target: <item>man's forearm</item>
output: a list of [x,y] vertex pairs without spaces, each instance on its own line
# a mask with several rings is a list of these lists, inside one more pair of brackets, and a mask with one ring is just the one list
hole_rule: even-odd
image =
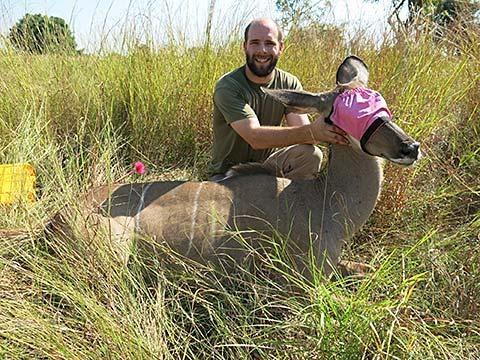
[[253,148],[257,150],[271,148],[284,147],[297,144],[313,144],[317,142],[314,137],[313,133],[311,130],[311,124],[308,125],[288,127],[264,126],[259,126],[253,131],[251,137],[248,142]]
[[231,123],[232,128],[251,146],[255,149],[264,149],[282,147],[298,144],[315,144],[323,141],[331,143],[344,144],[348,144],[348,140],[345,137],[345,132],[336,126],[327,124],[322,117],[318,117],[314,122],[299,126],[289,126],[285,127],[269,126],[261,126],[256,118],[248,118]]

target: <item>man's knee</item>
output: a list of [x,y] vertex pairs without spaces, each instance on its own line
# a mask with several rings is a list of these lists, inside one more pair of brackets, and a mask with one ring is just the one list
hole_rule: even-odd
[[274,158],[275,162],[269,161],[270,165],[275,166],[276,164],[276,170],[277,176],[286,177],[292,179],[310,179],[315,178],[320,170],[323,157],[322,151],[317,147],[313,145],[307,145],[303,144],[301,145],[296,145],[286,148]]
[[301,145],[296,145],[292,147],[292,151],[294,152],[294,156],[298,159],[304,159],[305,162],[311,163],[313,167],[317,166],[319,168],[322,162],[323,158],[323,152],[317,146],[306,144],[299,144]]

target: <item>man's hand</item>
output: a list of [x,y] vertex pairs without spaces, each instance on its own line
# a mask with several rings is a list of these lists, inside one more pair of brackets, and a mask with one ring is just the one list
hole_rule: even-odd
[[312,144],[320,142],[326,142],[336,144],[348,145],[349,143],[346,137],[346,134],[343,130],[336,126],[327,124],[323,116],[319,116],[314,122],[309,125],[312,137]]

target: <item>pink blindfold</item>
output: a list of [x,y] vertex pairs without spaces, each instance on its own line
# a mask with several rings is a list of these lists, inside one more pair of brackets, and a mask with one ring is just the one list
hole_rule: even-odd
[[332,113],[330,116],[331,121],[337,126],[355,138],[360,141],[367,130],[374,121],[380,117],[386,117],[390,119],[392,115],[383,97],[377,92],[371,89],[365,88],[354,88],[356,89],[347,90],[337,96],[335,100]]

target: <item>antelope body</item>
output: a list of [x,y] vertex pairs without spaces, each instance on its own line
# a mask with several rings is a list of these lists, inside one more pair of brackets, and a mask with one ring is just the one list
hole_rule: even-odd
[[[166,244],[182,255],[200,262],[216,262],[231,259],[240,264],[248,253],[243,244],[238,242],[229,230],[240,231],[252,247],[260,247],[260,234],[269,234],[274,230],[288,237],[289,251],[302,271],[309,256],[313,253],[316,262],[327,275],[339,260],[343,243],[349,239],[366,221],[373,210],[381,189],[382,169],[378,156],[403,165],[410,165],[418,159],[418,144],[388,119],[371,133],[361,149],[357,140],[350,138],[352,146],[332,145],[330,149],[329,161],[317,180],[294,181],[265,174],[254,174],[230,177],[220,182],[154,182],[139,184],[125,184],[99,187],[91,191],[87,198],[87,213],[99,223],[106,225],[117,245],[127,256],[134,233],[142,234],[152,238],[153,242]],[[295,91],[269,90],[268,95],[299,111],[315,111],[327,115],[331,112],[336,96],[346,89],[358,86],[367,86],[368,72],[366,65],[357,57],[349,57],[342,64],[337,73],[337,88],[330,93],[316,94]]]

